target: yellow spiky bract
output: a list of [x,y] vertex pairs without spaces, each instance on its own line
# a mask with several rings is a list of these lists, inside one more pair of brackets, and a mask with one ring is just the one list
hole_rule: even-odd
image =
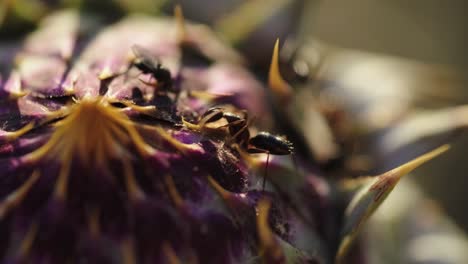
[[270,67],[269,71],[268,82],[269,87],[272,91],[273,94],[279,101],[286,102],[289,100],[292,95],[292,90],[289,84],[285,81],[281,75],[279,67],[279,39],[277,39],[274,46]]

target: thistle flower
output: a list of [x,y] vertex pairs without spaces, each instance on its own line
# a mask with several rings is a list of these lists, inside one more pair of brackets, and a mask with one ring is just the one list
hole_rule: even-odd
[[[96,35],[86,35],[76,14],[68,11],[55,14],[44,21],[37,32],[30,35],[16,54],[15,63],[2,78],[0,153],[0,256],[5,263],[64,263],[69,262],[112,263],[329,263],[335,259],[341,263],[362,225],[406,173],[446,150],[446,145],[373,179],[350,202],[349,187],[344,188],[326,179],[320,166],[293,150],[288,139],[275,135],[275,121],[267,103],[265,85],[271,88],[274,102],[290,106],[295,95],[279,73],[277,44],[274,52],[268,85],[262,84],[242,67],[242,58],[216,38],[207,28],[185,22],[179,9],[175,18],[130,17],[100,30]],[[161,79],[154,71],[169,73],[168,79]]]

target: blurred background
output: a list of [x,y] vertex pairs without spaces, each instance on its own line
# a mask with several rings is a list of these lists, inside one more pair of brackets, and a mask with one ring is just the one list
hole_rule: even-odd
[[[448,97],[432,97],[433,102],[430,101],[418,106],[429,108],[463,104],[467,103],[468,88],[466,81],[468,70],[468,32],[466,26],[468,22],[468,1],[458,1],[417,0],[411,1],[396,0],[378,1],[367,0],[349,1],[336,1],[332,0],[319,2],[311,9],[312,18],[304,25],[307,34],[338,46],[377,54],[394,56],[398,59],[409,60],[413,63],[435,68],[442,66],[460,75],[451,80],[428,82],[425,87],[421,84],[409,85],[402,89],[425,90],[433,90],[442,94],[451,89],[457,90],[449,100],[444,100]],[[428,196],[442,202],[444,209],[468,232],[468,213],[464,204],[468,201],[465,190],[468,186],[468,164],[467,160],[468,136],[467,132],[462,132],[453,143],[452,151],[417,171],[414,178],[424,189]],[[393,155],[390,167],[403,161],[420,150],[409,151],[407,146],[406,152]],[[391,81],[392,77],[383,74],[378,76],[379,82]],[[376,77],[367,78],[377,90],[382,85],[374,82]],[[421,78],[432,79],[440,71]],[[434,141],[428,140],[420,143],[431,145]],[[408,148],[425,148],[413,145]],[[393,74],[391,70],[386,74]],[[421,92],[421,97],[426,93]]]
[[[421,83],[401,89],[432,90],[442,93],[452,89],[457,90],[449,100],[444,97],[432,97],[433,102],[426,102],[421,107],[437,107],[466,104],[468,91],[466,80],[468,72],[468,31],[466,27],[468,23],[468,1],[459,1],[415,0],[411,1],[397,0],[375,1],[370,0],[342,1],[331,0],[316,3],[311,9],[308,21],[304,24],[306,35],[312,36],[337,46],[373,53],[377,55],[391,55],[396,59],[409,60],[413,63],[435,68],[440,67],[450,68],[458,76],[451,80],[428,82],[424,88]],[[441,202],[444,208],[468,232],[468,211],[464,205],[468,200],[465,194],[468,186],[468,164],[467,160],[468,136],[467,132],[462,132],[454,142],[450,152],[419,170],[413,177],[424,189],[429,196]],[[406,152],[393,155],[389,167],[402,162],[419,150],[411,151],[406,148]],[[378,76],[379,82],[392,81],[393,78],[383,74]],[[366,80],[372,82],[376,89],[383,85],[375,82],[377,78],[369,76]],[[436,72],[423,77],[430,79],[441,72]],[[432,141],[420,143],[431,145]],[[392,69],[386,74],[392,74]],[[346,71],[353,72],[352,68]],[[421,92],[421,97],[426,93]]]
[[[24,36],[36,28],[40,19],[60,8],[69,7],[80,9],[91,19],[101,24],[112,23],[129,13],[141,12],[153,15],[171,15],[175,3],[180,3],[186,18],[209,25],[248,58],[249,67],[265,80],[274,41],[278,36],[281,40],[285,75],[295,87],[312,90],[315,95],[332,101],[349,114],[359,143],[358,156],[370,160],[369,165],[359,169],[357,173],[368,174],[381,173],[443,143],[450,142],[453,148],[446,154],[420,169],[396,192],[394,203],[418,205],[404,200],[422,196],[431,203],[430,207],[450,216],[456,225],[468,232],[468,210],[466,210],[468,181],[468,134],[465,129],[468,125],[468,89],[467,85],[468,75],[468,2],[461,0],[442,1],[438,0],[382,0],[328,1],[308,0],[182,0],[178,1],[136,0],[110,0],[104,1],[78,0],[1,0],[0,11],[0,57],[6,57]],[[392,213],[382,213],[376,220],[386,222],[384,215],[391,217]],[[398,211],[393,203],[387,210]],[[0,70],[8,68],[4,63]]]

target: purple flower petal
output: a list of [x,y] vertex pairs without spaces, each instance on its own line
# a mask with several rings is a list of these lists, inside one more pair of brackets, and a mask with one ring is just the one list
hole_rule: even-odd
[[42,21],[40,29],[29,36],[25,41],[23,48],[23,52],[43,56],[57,56],[63,59],[68,59],[71,57],[75,44],[78,33],[79,23],[79,16],[77,13],[70,11],[61,11],[63,12],[58,12]]
[[40,96],[51,96],[56,97],[65,95],[69,93],[61,86],[63,76],[66,70],[66,64],[64,60],[59,58],[30,55],[25,55],[21,57],[18,67],[18,71],[21,79],[21,85],[25,92],[26,91],[36,93]]
[[[78,22],[76,14],[62,13],[46,21],[40,29],[27,39],[19,56],[17,68],[11,72],[2,89],[9,95],[0,102],[0,213],[0,245],[8,248],[0,253],[0,257],[10,261],[40,263],[66,263],[69,259],[112,264],[122,259],[137,263],[182,262],[215,263],[244,263],[257,256],[265,246],[264,234],[272,240],[281,257],[277,259],[269,247],[260,258],[284,260],[291,251],[294,260],[308,261],[314,254],[323,233],[315,229],[329,229],[327,211],[326,184],[310,173],[306,176],[298,175],[284,159],[272,158],[267,179],[275,189],[259,190],[259,182],[264,175],[265,162],[246,153],[250,141],[233,133],[231,127],[238,125],[245,129],[257,130],[257,126],[270,127],[273,122],[268,110],[264,88],[254,77],[240,66],[241,58],[203,27],[187,24],[184,44],[178,42],[176,22],[167,18],[129,17],[102,30],[86,46],[76,48]],[[136,44],[147,49],[158,61],[171,75],[170,83],[160,80],[156,73],[137,67],[131,47]],[[224,105],[220,119],[227,124],[218,127],[203,118],[207,108]],[[259,202],[266,198],[274,202],[268,219],[264,210],[259,216]],[[238,117],[237,124],[228,118],[231,110],[236,114],[244,111],[260,120],[252,123],[250,118]],[[213,126],[209,132],[204,129],[207,123]]]

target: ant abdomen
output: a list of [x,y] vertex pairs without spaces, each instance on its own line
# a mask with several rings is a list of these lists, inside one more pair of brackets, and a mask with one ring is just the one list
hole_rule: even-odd
[[267,132],[259,132],[257,135],[249,139],[247,152],[252,153],[267,153],[275,155],[289,155],[293,153],[293,146],[291,142],[284,138],[276,135],[271,134]]

